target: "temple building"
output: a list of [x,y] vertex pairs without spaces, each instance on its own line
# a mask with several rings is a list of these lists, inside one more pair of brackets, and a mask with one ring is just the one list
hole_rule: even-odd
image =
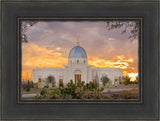
[[77,38],[77,45],[70,50],[68,58],[68,64],[63,66],[63,68],[38,68],[40,67],[33,69],[33,82],[37,82],[41,83],[41,81],[48,78],[48,77],[52,77],[52,81],[53,79],[55,81],[57,86],[63,83],[65,85],[72,80],[76,84],[78,80],[85,81],[85,83],[89,83],[90,81],[97,82],[100,84],[102,84],[101,79],[102,77],[106,76],[111,80],[112,84],[119,82],[121,80],[119,79],[123,77],[123,70],[118,68],[93,68],[93,66],[88,64],[87,54],[84,48],[80,46],[79,38]]

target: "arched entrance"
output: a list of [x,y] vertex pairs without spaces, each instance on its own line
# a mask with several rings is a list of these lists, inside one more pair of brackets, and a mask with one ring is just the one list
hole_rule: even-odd
[[53,83],[55,83],[55,77],[50,75],[49,75],[47,79],[49,83],[55,84]]
[[81,71],[80,70],[76,70],[75,73],[75,83],[76,85],[79,79],[81,82]]

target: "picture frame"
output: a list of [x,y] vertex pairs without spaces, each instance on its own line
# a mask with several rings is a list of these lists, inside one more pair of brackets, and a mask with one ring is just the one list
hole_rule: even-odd
[[[83,22],[87,21],[92,22],[99,21],[97,22],[110,21],[137,21],[139,24],[139,33],[138,37],[139,41],[138,43],[139,57],[143,57],[142,48],[140,48],[140,47],[142,43],[142,32],[143,18],[141,17],[127,18],[129,17],[123,18],[119,17],[115,18],[110,17],[106,18],[68,18],[34,18],[18,17],[17,20],[18,36],[17,34],[18,39],[17,40],[17,44],[19,49],[17,53],[17,55],[19,55],[17,59],[19,71],[18,75],[20,75],[17,77],[21,77],[21,73],[22,67],[21,68],[22,63],[22,59],[21,61],[22,56],[21,51],[22,53],[22,49],[21,47],[22,45],[20,33],[21,29],[21,23],[25,21],[29,21],[50,22],[57,22],[55,21],[66,22],[70,21],[79,22]],[[143,103],[143,98],[142,100],[143,95],[142,94],[143,88],[142,84],[143,82],[142,77],[143,77],[142,73],[142,59],[144,58],[139,58],[139,63],[141,63],[138,68],[139,72],[139,80],[142,80],[142,81],[139,81],[138,86],[138,99],[108,99],[110,100],[102,99],[81,99],[73,99],[53,99],[55,100],[48,99],[42,100],[44,99],[36,99],[38,100],[32,99],[22,99],[21,95],[22,93],[22,84],[21,82],[22,78],[20,78],[17,80],[18,86],[17,103],[45,103],[49,104],[56,103],[114,103]]]
[[[157,120],[159,111],[158,108],[158,87],[159,71],[158,67],[159,63],[158,56],[159,52],[158,27],[158,1],[139,1],[135,2],[131,1],[123,2],[125,1],[100,1],[102,2],[94,1],[83,1],[79,2],[63,1],[60,2],[56,1],[2,1],[1,5],[2,9],[2,43],[1,47],[2,55],[2,80],[1,84],[2,90],[1,94],[2,112],[2,120],[14,119],[13,120],[19,119],[38,120],[98,120],[115,120],[119,119],[123,120],[138,119],[148,119]],[[142,96],[138,102],[120,101],[122,102],[115,101],[111,102],[99,101],[96,100],[92,101],[71,101],[67,100],[62,102],[59,100],[55,101],[43,101],[37,102],[32,100],[22,102],[19,97],[19,90],[20,86],[19,82],[21,70],[21,63],[20,58],[21,53],[17,34],[18,35],[19,31],[18,26],[19,18],[24,19],[28,18],[31,19],[54,19],[65,20],[74,19],[79,20],[86,19],[90,19],[94,20],[108,18],[113,19],[133,19],[138,18],[141,23],[140,39],[139,54],[139,63],[141,75],[141,83],[140,94]],[[153,80],[152,82],[149,80]]]

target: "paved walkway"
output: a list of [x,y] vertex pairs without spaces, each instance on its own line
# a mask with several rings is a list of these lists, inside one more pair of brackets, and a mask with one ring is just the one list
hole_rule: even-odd
[[101,93],[107,93],[105,94],[109,93],[107,94],[114,93],[119,93],[125,90],[129,91],[133,89],[131,88],[125,88],[123,89],[106,89]]
[[35,96],[38,94],[23,94],[22,97],[22,99],[35,99]]

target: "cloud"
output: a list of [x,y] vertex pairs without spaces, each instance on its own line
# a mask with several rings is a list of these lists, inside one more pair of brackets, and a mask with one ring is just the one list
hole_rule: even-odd
[[65,58],[62,51],[61,53],[61,48],[58,48],[58,47],[51,50],[52,49],[47,49],[47,48],[43,46],[39,46],[35,44],[31,43],[30,44],[26,44],[25,46],[25,43],[22,47],[22,69],[24,73],[22,73],[22,77],[24,77],[25,78],[28,71],[31,75],[32,71],[32,69],[38,67],[63,67],[64,64],[67,64],[67,60],[68,61],[66,57]]
[[112,59],[108,60],[102,59],[104,58],[90,57],[89,60],[89,64],[92,65],[94,66],[92,67],[103,68],[117,68],[124,69],[128,69],[130,62],[131,64],[134,60],[132,58],[128,58],[128,59],[123,55],[119,55],[121,56],[117,56]]

